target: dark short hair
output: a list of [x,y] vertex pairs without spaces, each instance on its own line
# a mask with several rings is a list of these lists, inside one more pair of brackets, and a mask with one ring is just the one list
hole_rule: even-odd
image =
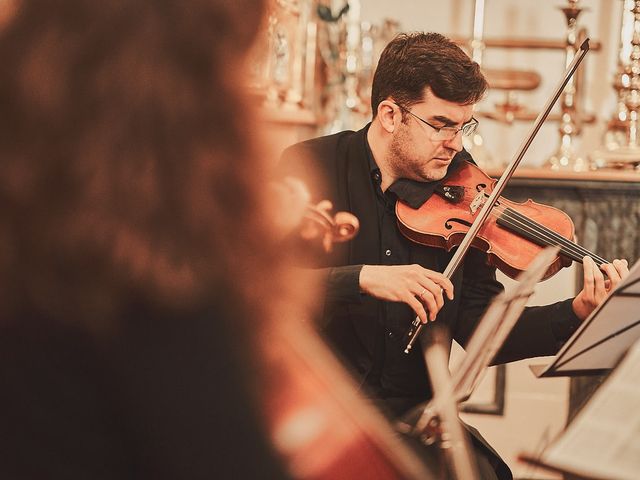
[[429,87],[436,96],[445,100],[465,105],[476,103],[482,98],[488,86],[487,82],[480,70],[478,63],[472,61],[464,51],[449,39],[437,33],[414,32],[400,34],[387,45],[381,55],[373,78],[371,102],[373,117],[375,117],[380,103],[390,97],[403,106],[410,106],[422,100],[425,88]]

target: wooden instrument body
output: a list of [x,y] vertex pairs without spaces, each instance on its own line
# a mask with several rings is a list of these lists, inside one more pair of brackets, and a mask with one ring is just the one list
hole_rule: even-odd
[[[458,203],[453,203],[442,195],[434,194],[417,210],[400,201],[395,205],[399,228],[406,237],[420,244],[450,250],[459,245],[469,229],[482,205],[472,208],[473,203],[485,193],[489,196],[497,181],[491,178],[474,165],[466,163],[443,182],[443,187],[464,187],[463,199]],[[573,241],[575,234],[575,227],[569,216],[557,208],[537,203],[531,200],[521,203],[513,202],[501,197],[493,213],[481,228],[471,245],[487,253],[489,263],[513,279],[522,271],[526,270],[531,261],[542,251],[543,247],[499,225],[497,220],[501,212],[508,207],[551,230],[566,239]],[[560,255],[549,266],[543,278],[548,278],[564,267],[570,265],[572,260]]]

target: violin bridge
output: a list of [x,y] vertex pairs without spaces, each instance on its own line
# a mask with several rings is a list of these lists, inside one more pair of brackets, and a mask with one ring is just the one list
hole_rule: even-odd
[[485,203],[488,196],[485,194],[484,189],[481,189],[470,204],[470,211],[472,215],[475,215],[478,209],[480,209],[484,204]]

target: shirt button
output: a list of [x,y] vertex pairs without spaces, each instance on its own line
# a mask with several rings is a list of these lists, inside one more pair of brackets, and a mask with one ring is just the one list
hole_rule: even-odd
[[388,249],[385,251],[385,255],[387,256],[391,256],[392,253],[390,249]]
[[381,177],[380,173],[379,172],[375,172],[373,176],[376,181],[380,181]]
[[389,338],[393,338],[394,336],[393,332],[389,331],[388,332],[387,334]]

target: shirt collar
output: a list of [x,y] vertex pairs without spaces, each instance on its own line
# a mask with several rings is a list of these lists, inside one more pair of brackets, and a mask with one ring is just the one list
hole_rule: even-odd
[[[454,156],[445,176],[442,180],[427,182],[423,182],[407,179],[399,179],[392,183],[387,190],[397,196],[397,198],[415,209],[425,203],[444,181],[461,167],[464,161],[468,161],[473,162],[472,156],[464,149]],[[381,175],[380,170],[376,163],[368,141],[366,133],[365,134],[365,141],[370,173],[372,179],[378,187],[381,182]],[[370,123],[366,128],[367,133]]]
[[416,210],[430,198],[432,194],[441,189],[442,183],[446,180],[462,166],[465,160],[473,163],[472,156],[465,150],[456,154],[448,168],[445,176],[442,180],[427,182],[422,182],[406,179],[398,179],[387,189],[392,192],[401,200]]

